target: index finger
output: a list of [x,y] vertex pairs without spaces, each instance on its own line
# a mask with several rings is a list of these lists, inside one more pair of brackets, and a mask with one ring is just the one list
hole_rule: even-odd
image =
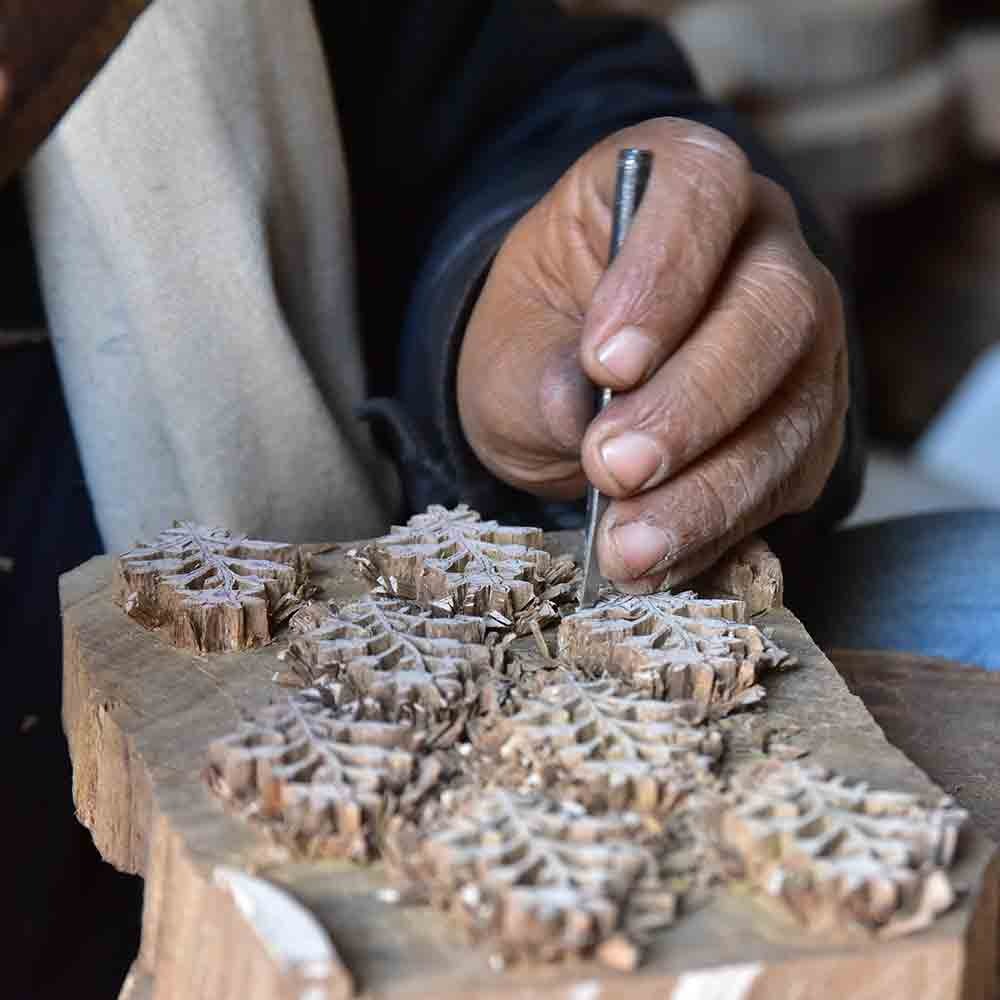
[[581,365],[593,383],[620,391],[638,386],[669,356],[690,330],[705,307],[730,254],[733,243],[749,215],[752,197],[752,173],[745,155],[735,143],[712,128],[676,119],[659,119],[619,132],[593,151],[594,163],[587,173],[601,189],[600,201],[610,205],[614,174],[614,156],[623,144],[651,149],[654,162],[645,193],[620,253],[596,286],[585,319],[580,349]]

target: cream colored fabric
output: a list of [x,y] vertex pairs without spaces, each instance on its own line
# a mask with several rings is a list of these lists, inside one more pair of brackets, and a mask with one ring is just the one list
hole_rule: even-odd
[[184,517],[287,541],[361,537],[383,530],[394,511],[398,489],[394,471],[376,452],[352,410],[364,396],[364,375],[356,328],[347,182],[330,84],[308,0],[157,0],[29,165],[26,185],[50,328],[101,532],[110,550],[121,550]]

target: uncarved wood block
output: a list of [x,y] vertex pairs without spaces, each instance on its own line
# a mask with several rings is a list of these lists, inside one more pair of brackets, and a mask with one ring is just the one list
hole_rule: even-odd
[[[239,720],[283,695],[272,684],[274,649],[204,656],[170,647],[123,614],[113,601],[111,560],[99,557],[62,578],[65,649],[64,721],[73,757],[76,807],[107,861],[146,877],[143,941],[130,995],[165,1000],[195,997],[240,1000],[305,996],[301,966],[290,960],[274,924],[237,899],[225,880],[239,871],[286,892],[308,926],[320,926],[329,943],[324,976],[310,996],[341,997],[351,986],[367,997],[447,998],[558,997],[642,1000],[667,997],[722,996],[737,998],[866,997],[878,1000],[992,998],[996,960],[997,863],[994,845],[974,829],[963,836],[953,880],[967,889],[958,905],[926,931],[892,942],[832,940],[811,936],[747,895],[722,894],[656,937],[637,972],[624,975],[585,961],[552,966],[527,963],[495,972],[485,951],[463,944],[446,918],[427,909],[390,905],[377,892],[387,885],[380,868],[298,859],[225,810],[202,779],[207,744],[233,730]],[[761,620],[802,667],[767,680],[766,722],[778,728],[798,726],[815,761],[881,788],[938,795],[927,776],[891,745],[791,613],[778,608]],[[366,590],[341,551],[313,559],[325,596],[344,601]],[[579,536],[563,534],[546,539],[553,552],[579,548]]]

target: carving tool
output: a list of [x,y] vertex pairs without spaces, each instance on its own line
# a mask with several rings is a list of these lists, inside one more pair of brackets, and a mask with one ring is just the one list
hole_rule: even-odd
[[[609,268],[622,246],[633,217],[644,192],[652,164],[652,151],[626,147],[618,153],[612,225],[608,262]],[[599,524],[609,504],[609,499],[591,484],[588,489],[583,579],[579,595],[579,607],[584,608],[590,607],[596,602],[602,579],[599,569],[596,548],[596,537]],[[597,393],[597,413],[603,412],[612,398],[612,390],[604,388]]]

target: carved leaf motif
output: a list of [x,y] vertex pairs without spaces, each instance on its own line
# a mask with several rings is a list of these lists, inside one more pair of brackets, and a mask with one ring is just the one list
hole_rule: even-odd
[[703,619],[703,618],[736,622],[746,622],[746,606],[742,600],[732,597],[702,597],[690,590],[677,593],[662,591],[647,595],[634,595],[621,593],[610,589],[604,591],[592,611],[599,613],[592,616],[607,621],[617,620],[630,622],[631,634],[649,635],[661,629],[663,618],[677,617]]
[[558,632],[559,654],[585,666],[603,668],[628,680],[630,685],[652,697],[696,701],[703,713],[718,716],[760,699],[764,692],[757,682],[765,669],[789,663],[791,658],[754,625],[733,619],[743,615],[743,602],[727,599],[702,599],[690,592],[675,595],[667,592],[645,596],[607,594],[593,607],[564,617]]
[[537,769],[553,763],[569,772],[569,782],[577,798],[593,807],[651,812],[669,810],[680,796],[705,779],[712,762],[720,757],[723,747],[721,736],[716,730],[691,724],[698,709],[691,703],[650,700],[635,694],[619,679],[582,680],[569,669],[559,669],[535,697],[514,696],[517,712],[500,724],[504,737],[499,754],[506,758],[518,757]]
[[773,761],[747,766],[733,778],[737,801],[721,816],[721,840],[738,855],[748,878],[812,930],[859,928],[887,935],[909,932],[927,924],[952,904],[955,895],[943,870],[951,864],[967,814],[946,799],[932,806],[909,794],[871,790],[865,782],[853,782],[821,768]]
[[655,855],[641,843],[641,820],[634,814],[589,815],[581,808],[543,797],[495,789],[447,796],[442,817],[421,830],[398,821],[391,822],[385,850],[391,867],[459,920],[474,940],[493,939],[506,957],[536,957],[547,959],[590,952],[619,929],[630,894],[659,888]]
[[289,544],[252,540],[225,530],[180,521],[153,540],[119,556],[117,567],[117,594],[126,612],[149,627],[168,625],[173,644],[206,652],[236,650],[270,642],[270,614],[283,595],[296,591],[304,571],[299,547]]
[[484,643],[486,630],[482,619],[469,616],[436,617],[408,602],[385,597],[366,597],[338,609],[291,643],[291,652],[316,676],[324,674],[336,679],[348,678],[360,696],[376,699],[396,718],[399,705],[412,704],[436,712],[475,701],[480,687],[489,683],[490,651]]
[[480,515],[463,504],[451,509],[432,504],[425,513],[412,517],[406,526],[393,526],[391,533],[364,547],[356,556],[364,569],[382,578],[391,593],[427,604],[447,600],[452,610],[483,615],[493,611],[511,619],[536,598],[536,590],[552,559],[542,548],[543,532],[538,528],[501,526],[495,521],[480,521]]
[[214,742],[209,748],[210,784],[219,794],[250,817],[266,823],[279,837],[289,839],[308,854],[344,856],[363,861],[372,856],[374,831],[384,816],[391,813],[397,800],[417,774],[419,753],[426,734],[405,724],[358,717],[357,713],[332,706],[321,690],[308,689],[264,709],[242,724],[237,732]]

